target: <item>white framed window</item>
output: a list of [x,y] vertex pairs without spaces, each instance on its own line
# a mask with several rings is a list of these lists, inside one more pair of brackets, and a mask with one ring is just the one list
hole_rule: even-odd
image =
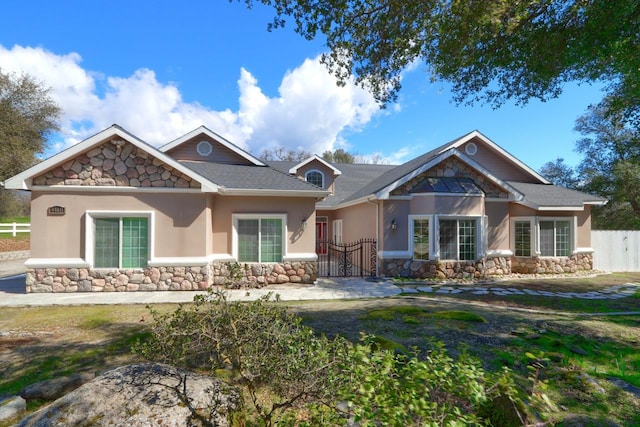
[[342,219],[336,219],[338,220],[333,220],[332,224],[333,238],[333,242],[337,244],[341,244],[342,242],[343,230],[342,226],[343,224]]
[[286,214],[233,214],[233,245],[234,257],[240,262],[249,262],[272,263],[281,262],[286,253]]
[[315,185],[321,188],[324,188],[324,173],[318,170],[314,169],[313,170],[309,170],[305,175],[305,180],[310,183]]
[[196,149],[199,155],[205,157],[211,154],[213,149],[212,145],[209,141],[203,140],[197,143]]
[[533,252],[534,232],[533,221],[530,219],[517,219],[512,222],[512,233],[514,241],[513,248],[514,246],[514,255],[517,257],[531,257]]
[[438,259],[448,260],[471,261],[478,259],[478,255],[480,246],[480,232],[479,228],[480,224],[479,218],[475,217],[452,217],[442,216],[438,218]]
[[567,257],[572,254],[576,244],[575,239],[575,217],[515,217],[511,219],[511,242],[515,257],[529,257],[533,256],[552,257]]
[[93,268],[100,269],[114,269],[118,268],[127,269],[145,268],[153,256],[153,241],[154,217],[153,212],[127,211],[87,211],[85,222],[85,253],[86,259]]
[[572,221],[568,218],[558,219],[547,219],[539,218],[538,226],[539,234],[539,241],[540,255],[544,257],[567,257],[571,255],[572,249],[571,239],[572,235],[571,228]]
[[431,246],[432,227],[433,221],[432,216],[412,216],[409,217],[410,223],[410,232],[411,252],[414,260],[429,260],[432,251]]

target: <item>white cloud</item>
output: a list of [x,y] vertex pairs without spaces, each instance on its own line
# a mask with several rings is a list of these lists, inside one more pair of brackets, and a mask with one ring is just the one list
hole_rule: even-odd
[[170,82],[159,82],[153,70],[139,68],[129,77],[107,76],[82,68],[82,57],[77,53],[59,55],[41,48],[15,46],[9,50],[0,45],[0,63],[4,72],[26,72],[52,88],[52,96],[64,111],[61,136],[63,140],[58,149],[71,145],[115,123],[153,145],[161,145],[203,124],[240,146],[258,155],[264,148],[278,145],[320,153],[346,144],[342,135],[345,131],[356,132],[366,126],[380,110],[371,95],[352,84],[339,88],[318,58],[305,60],[302,65],[285,73],[276,96],[271,97],[264,94],[255,77],[247,70],[241,68],[238,82],[239,96],[239,111],[209,109],[198,103],[185,103],[177,86]]

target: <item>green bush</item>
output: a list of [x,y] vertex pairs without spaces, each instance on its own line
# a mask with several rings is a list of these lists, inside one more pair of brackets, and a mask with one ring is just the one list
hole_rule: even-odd
[[459,426],[514,425],[525,420],[522,402],[510,372],[504,371],[496,375],[486,375],[478,361],[464,352],[454,361],[441,344],[434,344],[433,349],[425,354],[399,350],[376,337],[364,335],[358,343],[353,344],[340,337],[330,340],[323,336],[317,336],[312,329],[301,324],[301,320],[269,295],[255,301],[246,303],[229,301],[225,293],[212,291],[206,296],[197,297],[194,305],[181,305],[174,313],[161,314],[152,310],[154,320],[151,337],[145,342],[136,346],[135,350],[147,358],[207,371],[240,386],[244,393],[245,407],[251,407],[263,425],[300,426],[328,425],[337,426],[355,422],[362,426]]

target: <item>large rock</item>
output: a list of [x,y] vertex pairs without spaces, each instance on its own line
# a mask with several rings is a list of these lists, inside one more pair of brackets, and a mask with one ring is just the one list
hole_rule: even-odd
[[197,374],[162,364],[140,364],[121,367],[105,373],[48,406],[23,419],[17,426],[23,427],[30,426],[38,427],[80,425],[139,426],[184,426],[188,425],[201,426],[205,425],[224,426],[230,425],[230,415],[241,406],[240,396],[237,391],[218,379]]
[[68,376],[60,377],[30,385],[20,391],[19,395],[23,398],[27,400],[41,399],[42,400],[54,400],[75,389],[94,378],[94,374],[84,373],[81,373]]
[[14,396],[0,401],[0,423],[11,419],[16,418],[23,414],[26,409],[26,401],[22,397],[18,396]]

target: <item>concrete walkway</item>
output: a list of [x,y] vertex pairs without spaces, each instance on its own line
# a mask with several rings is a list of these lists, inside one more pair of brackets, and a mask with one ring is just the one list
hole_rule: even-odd
[[[488,285],[436,285],[430,286],[401,283],[397,285],[388,280],[369,280],[361,278],[320,278],[315,285],[272,285],[265,288],[257,289],[225,290],[231,300],[253,300],[269,293],[276,294],[283,300],[321,300],[388,297],[402,293],[409,294],[414,293],[454,295],[465,292],[477,295],[527,295],[560,298],[601,299],[618,299],[630,296],[640,290],[640,284],[628,284],[613,286],[604,290],[583,293],[565,292],[553,292],[505,287],[501,287],[497,284]],[[25,274],[24,259],[0,261],[0,306],[33,306],[99,304],[142,304],[191,302],[196,295],[206,293],[201,291],[112,292],[98,293],[25,293]]]

